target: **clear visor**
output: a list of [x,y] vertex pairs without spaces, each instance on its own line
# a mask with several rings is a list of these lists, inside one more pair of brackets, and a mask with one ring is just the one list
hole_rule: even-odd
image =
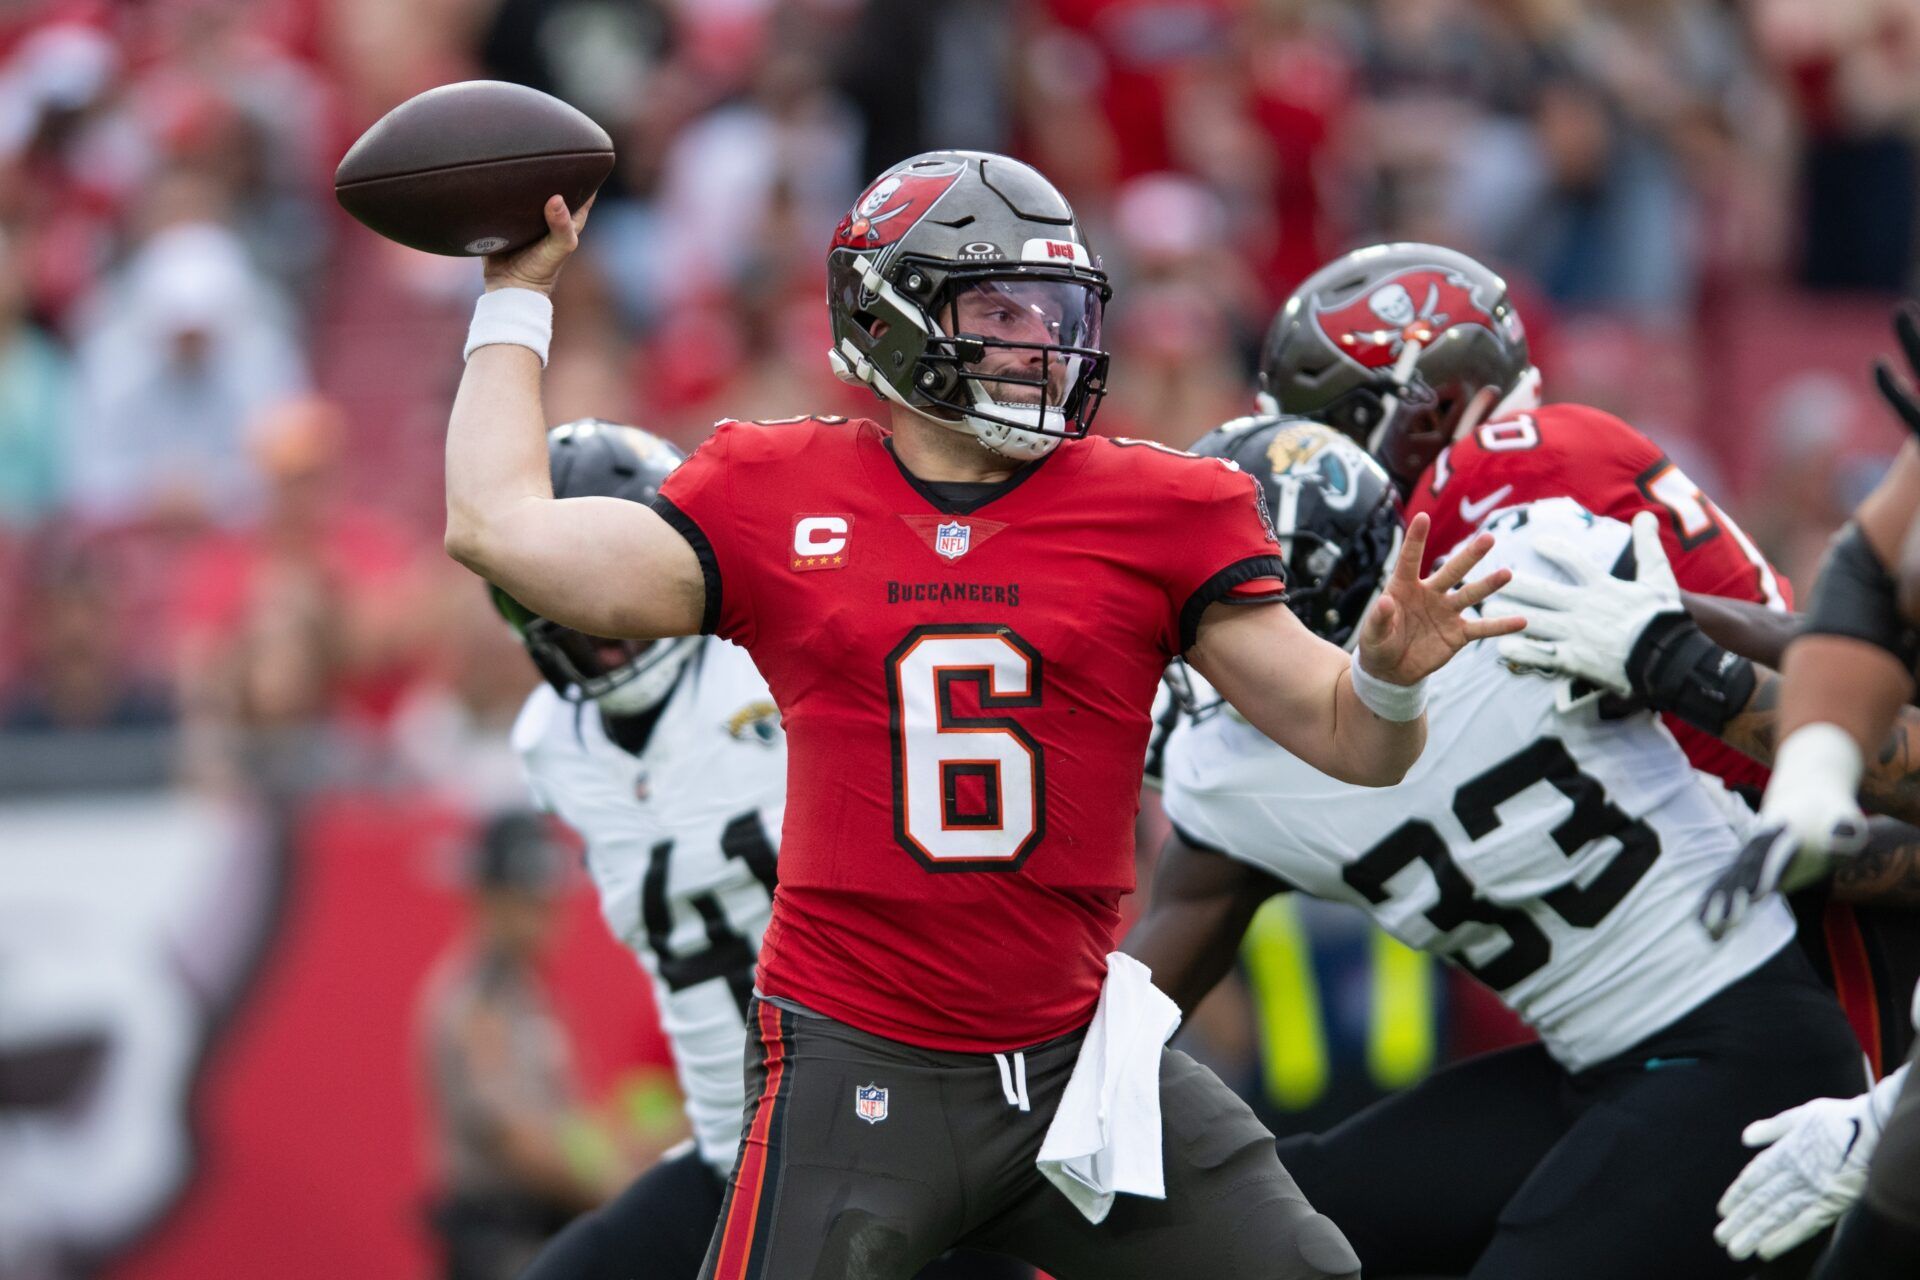
[[948,332],[958,339],[978,339],[981,349],[965,351],[961,367],[990,398],[1002,404],[1063,406],[1078,387],[1085,370],[1100,353],[1102,302],[1097,288],[1077,281],[1028,278],[990,278],[969,283],[955,290],[945,319]]

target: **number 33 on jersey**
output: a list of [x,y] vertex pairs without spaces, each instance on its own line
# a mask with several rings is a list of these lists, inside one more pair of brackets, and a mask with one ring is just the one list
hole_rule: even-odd
[[[1647,713],[1607,720],[1591,705],[1561,714],[1552,682],[1510,672],[1491,643],[1470,645],[1432,677],[1428,744],[1416,765],[1392,792],[1363,790],[1329,780],[1230,715],[1182,723],[1166,742],[1163,798],[1168,816],[1190,843],[1248,862],[1313,895],[1356,904],[1402,942],[1449,957],[1493,989],[1536,1030],[1560,1064],[1576,1071],[1621,1053],[1764,962],[1792,938],[1793,917],[1777,899],[1718,944],[1692,920],[1699,897],[1741,846],[1748,814],[1713,781],[1691,770],[1678,745]],[[1546,535],[1571,543],[1596,566],[1612,565],[1628,542],[1626,525],[1597,518],[1568,499],[1551,499],[1507,512],[1494,521],[1498,542],[1477,574],[1508,566],[1543,578],[1560,575],[1532,549]]]
[[1037,1042],[1083,1024],[1097,998],[1122,896],[1133,888],[1132,836],[1152,698],[1166,660],[1190,647],[1205,607],[1218,600],[1279,600],[1281,566],[1250,478],[1220,461],[1095,437],[1068,442],[1000,485],[954,503],[905,472],[877,424],[816,419],[778,424],[725,423],[668,481],[657,510],[692,542],[707,580],[706,628],[748,649],[781,707],[790,750],[779,898],[761,957],[760,987],[877,1035],[964,1052]]

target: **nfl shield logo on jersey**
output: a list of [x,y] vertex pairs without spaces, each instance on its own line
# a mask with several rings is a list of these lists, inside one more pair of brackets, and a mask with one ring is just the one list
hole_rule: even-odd
[[856,1087],[856,1113],[859,1118],[871,1124],[876,1124],[886,1119],[888,1114],[888,1089],[872,1084]]
[[951,561],[967,553],[970,548],[971,526],[956,521],[938,525],[935,532],[935,551]]

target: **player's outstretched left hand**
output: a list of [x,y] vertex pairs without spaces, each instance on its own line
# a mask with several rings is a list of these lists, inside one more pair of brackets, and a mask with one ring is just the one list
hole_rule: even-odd
[[1501,568],[1463,587],[1464,578],[1494,546],[1493,535],[1481,533],[1424,580],[1420,576],[1430,523],[1424,512],[1410,522],[1396,565],[1361,625],[1358,647],[1359,663],[1368,674],[1392,683],[1410,686],[1441,667],[1469,642],[1519,632],[1527,625],[1523,617],[1478,618],[1465,613],[1486,600],[1512,580],[1511,570]]
[[1814,882],[1829,872],[1832,857],[1856,854],[1866,843],[1868,828],[1858,809],[1844,800],[1832,818],[1810,832],[1777,819],[1760,822],[1733,862],[1718,875],[1702,899],[1697,912],[1701,924],[1715,940],[1722,938],[1772,895],[1792,892]]

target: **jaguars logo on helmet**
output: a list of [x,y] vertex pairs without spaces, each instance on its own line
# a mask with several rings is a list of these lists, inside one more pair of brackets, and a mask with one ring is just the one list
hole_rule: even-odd
[[[1344,648],[1353,645],[1360,620],[1377,594],[1399,551],[1403,524],[1398,495],[1383,468],[1342,433],[1318,422],[1298,416],[1261,414],[1230,420],[1198,440],[1189,451],[1229,461],[1255,478],[1286,568],[1287,605],[1311,631]],[[1223,699],[1180,659],[1173,660],[1164,679],[1180,710],[1200,720],[1226,706]]]

